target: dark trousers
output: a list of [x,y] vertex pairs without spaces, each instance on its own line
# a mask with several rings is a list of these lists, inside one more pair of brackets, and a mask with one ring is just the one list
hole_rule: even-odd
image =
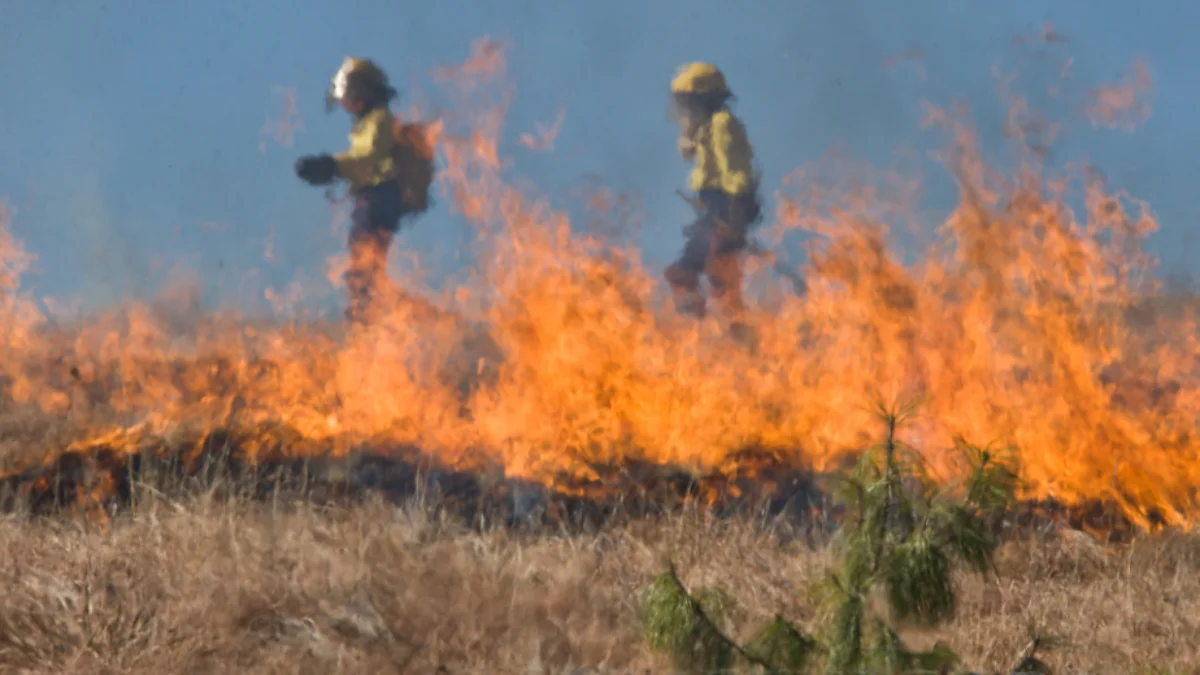
[[[742,276],[742,253],[747,246],[746,230],[749,224],[758,217],[758,202],[754,196],[735,197],[721,191],[705,191],[698,194],[705,211],[684,231],[687,239],[680,257],[667,268],[665,276],[674,291],[677,303],[682,310],[702,316],[705,311],[705,302],[699,288],[701,275],[707,278],[713,296],[732,312],[740,312],[743,307],[741,294]],[[718,221],[725,223],[725,227],[720,227]]]
[[389,249],[404,213],[402,196],[398,183],[394,181],[387,182],[368,188],[355,195],[355,203],[351,216],[352,224],[348,239],[349,262],[344,277],[348,299],[346,314],[350,320],[358,322],[367,320],[382,287],[387,285],[386,264]]

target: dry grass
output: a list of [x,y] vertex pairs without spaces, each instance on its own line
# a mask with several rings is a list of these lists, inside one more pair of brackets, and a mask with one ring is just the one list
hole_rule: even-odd
[[[776,610],[812,628],[816,617],[806,589],[823,574],[827,554],[752,523],[721,521],[695,514],[617,526],[595,535],[533,535],[501,530],[478,532],[438,519],[430,508],[375,505],[342,510],[199,501],[184,506],[164,501],[143,505],[104,531],[62,520],[36,522],[14,517],[0,523],[0,578],[6,590],[0,617],[0,672],[68,673],[335,672],[495,673],[662,672],[666,664],[646,651],[638,635],[634,596],[658,571],[664,553],[677,559],[686,584],[721,583],[741,601],[733,619],[736,633]],[[1087,539],[1070,535],[1007,543],[1000,555],[1001,582],[965,581],[960,617],[942,632],[974,668],[1003,668],[1021,648],[1031,622],[1069,638],[1071,647],[1052,658],[1061,672],[1128,673],[1149,666],[1200,667],[1200,539],[1162,538],[1107,551]]]
[[[666,662],[646,650],[638,630],[635,597],[671,556],[687,585],[720,583],[740,602],[731,619],[734,635],[743,634],[777,611],[812,631],[820,620],[808,592],[825,575],[829,552],[784,524],[716,518],[696,513],[610,525],[593,534],[538,534],[502,528],[468,528],[426,504],[396,506],[376,502],[345,509],[200,497],[178,503],[150,489],[105,528],[66,518],[35,519],[17,514],[0,519],[0,584],[0,672],[53,673],[353,673],[645,673],[666,671]],[[915,643],[944,637],[975,669],[1003,669],[1025,645],[1030,624],[1064,636],[1070,646],[1049,658],[1063,673],[1200,672],[1200,537],[1157,537],[1106,549],[1079,532],[1015,534],[999,553],[1000,582],[963,578],[960,616],[937,635],[907,632]],[[41,448],[59,446],[76,432],[70,421],[10,411],[0,417],[0,465],[31,456]]]

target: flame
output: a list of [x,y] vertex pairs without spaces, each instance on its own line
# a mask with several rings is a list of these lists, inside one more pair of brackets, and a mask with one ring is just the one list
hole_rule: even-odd
[[[922,397],[924,413],[910,433],[937,475],[947,480],[961,470],[950,451],[958,437],[1013,446],[1030,500],[1115,503],[1134,522],[1195,523],[1200,464],[1194,426],[1200,404],[1194,321],[1187,311],[1145,311],[1156,290],[1142,243],[1156,225],[1146,206],[1086,175],[1081,183],[1049,175],[1031,151],[1011,176],[992,170],[978,151],[972,129],[956,115],[934,110],[929,118],[953,138],[945,160],[958,182],[960,201],[920,263],[905,266],[888,244],[890,218],[905,206],[890,203],[878,187],[820,188],[799,171],[782,184],[773,231],[777,240],[798,229],[811,234],[806,294],[799,297],[757,263],[749,266],[759,306],[746,317],[758,335],[753,349],[729,338],[717,317],[697,324],[668,311],[658,279],[631,245],[577,228],[563,215],[505,183],[499,142],[510,92],[501,85],[498,105],[481,106],[476,99],[504,78],[504,46],[485,39],[463,65],[436,73],[464,104],[440,115],[428,140],[442,158],[441,188],[478,233],[478,264],[472,276],[440,301],[408,284],[373,326],[343,335],[306,322],[253,326],[217,314],[186,324],[138,303],[53,332],[18,284],[32,257],[0,226],[0,300],[3,390],[15,403],[118,420],[70,446],[135,450],[148,436],[185,428],[261,429],[250,449],[346,453],[359,446],[421,448],[449,466],[471,470],[500,466],[507,475],[557,485],[565,476],[586,481],[599,466],[679,464],[700,470],[737,473],[745,448],[762,448],[791,463],[825,471],[873,440],[878,432],[871,398]],[[1081,195],[1082,212],[1068,205]]]

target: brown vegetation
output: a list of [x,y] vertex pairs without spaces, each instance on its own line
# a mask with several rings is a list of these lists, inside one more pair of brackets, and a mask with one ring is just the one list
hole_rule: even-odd
[[[498,525],[468,526],[419,499],[397,506],[377,501],[350,507],[321,507],[306,503],[193,497],[180,501],[146,486],[136,506],[100,526],[85,520],[14,515],[0,523],[0,578],[7,592],[0,613],[0,670],[37,673],[184,672],[662,673],[668,665],[646,649],[639,633],[635,598],[671,556],[687,585],[718,583],[732,590],[739,604],[732,617],[734,633],[777,612],[810,630],[820,623],[807,592],[825,573],[828,557],[823,545],[785,523],[750,518],[720,519],[697,511],[615,523],[589,533],[530,532]],[[1193,637],[1200,629],[1200,537],[1162,535],[1108,548],[1079,532],[1026,529],[1012,532],[998,555],[1000,580],[964,578],[960,615],[937,635],[906,634],[913,644],[945,638],[973,669],[1004,669],[1022,649],[1032,627],[1068,638],[1067,649],[1048,657],[1061,672],[1127,673],[1150,667],[1200,668],[1200,649]]]

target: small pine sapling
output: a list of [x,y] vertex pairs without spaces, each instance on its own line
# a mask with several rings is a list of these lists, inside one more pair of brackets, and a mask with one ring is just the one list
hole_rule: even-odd
[[[898,439],[898,428],[914,415],[915,405],[900,409],[879,407],[886,430],[883,442],[866,450],[848,476],[840,482],[837,497],[846,510],[833,542],[836,564],[823,588],[828,620],[820,640],[807,635],[777,614],[745,647],[728,636],[721,622],[730,598],[709,588],[689,593],[671,565],[642,593],[641,606],[643,630],[651,648],[669,656],[678,671],[694,673],[729,672],[737,665],[774,675],[814,672],[821,666],[827,673],[949,673],[960,664],[957,655],[943,642],[916,652],[905,645],[894,622],[911,622],[932,627],[954,616],[957,598],[952,573],[957,564],[979,575],[992,572],[998,525],[1013,501],[1017,485],[1016,471],[993,451],[957,442],[970,465],[965,484],[940,491],[926,472],[919,452]],[[1034,652],[1049,645],[1043,638],[1033,638],[1031,650],[1019,659],[1021,668],[1045,668]],[[875,611],[870,600],[877,590],[886,601],[886,612]]]
[[[957,597],[952,576],[956,562],[981,575],[993,570],[992,559],[997,543],[993,527],[1013,499],[1016,474],[989,451],[964,446],[971,466],[961,500],[950,502],[928,477],[919,452],[898,439],[899,428],[914,415],[915,406],[888,409],[880,405],[879,414],[887,429],[883,442],[866,450],[849,476],[842,481],[837,497],[846,508],[845,518],[833,542],[839,564],[830,581],[831,623],[826,635],[829,672],[841,673],[863,671],[898,673],[914,669],[939,670],[951,668],[958,660],[944,644],[924,652],[908,652],[890,621],[908,621],[932,627],[954,616]],[[868,599],[877,588],[883,591],[890,617],[874,616]]]

